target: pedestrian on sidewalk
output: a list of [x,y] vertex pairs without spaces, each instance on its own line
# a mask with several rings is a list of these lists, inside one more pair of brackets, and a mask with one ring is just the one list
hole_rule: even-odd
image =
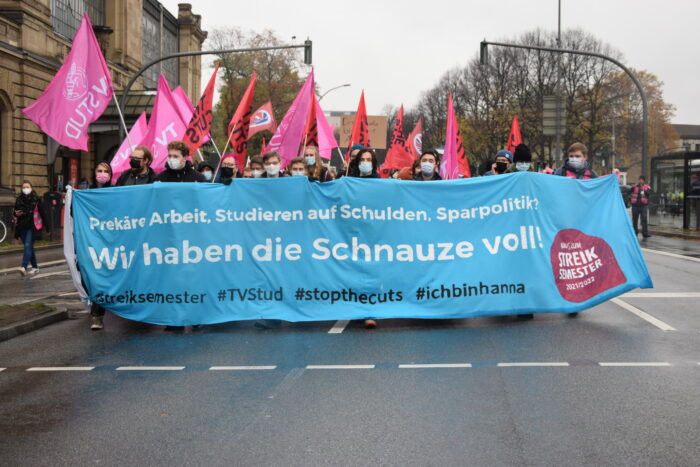
[[[43,209],[39,198],[37,194],[33,189],[31,182],[25,180],[22,185],[22,193],[17,197],[14,209],[15,221],[15,238],[21,238],[24,246],[24,252],[20,271],[23,275],[38,273],[38,267],[34,247],[34,243],[37,233],[42,230],[45,217]],[[31,269],[27,269],[31,262]]]
[[643,238],[651,237],[648,230],[648,207],[651,190],[649,186],[647,185],[644,177],[640,176],[637,184],[632,189],[630,195],[630,203],[632,207],[632,215],[635,234],[638,235],[638,221],[641,216],[642,232]]
[[[107,188],[112,186],[112,170],[110,164],[103,161],[97,165],[94,171],[94,175],[95,183],[90,187],[93,189]],[[91,330],[99,330],[103,329],[103,318],[106,310],[102,306],[92,301],[90,310],[91,322]]]

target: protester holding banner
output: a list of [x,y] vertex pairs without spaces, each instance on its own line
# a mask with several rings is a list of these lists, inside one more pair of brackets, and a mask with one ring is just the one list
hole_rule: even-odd
[[205,180],[203,175],[196,171],[192,163],[187,159],[189,155],[189,146],[182,141],[175,140],[167,144],[168,156],[166,164],[166,169],[157,176],[157,181],[164,182],[204,182]]
[[515,147],[514,155],[513,157],[516,171],[520,172],[525,171],[529,171],[531,167],[532,160],[532,156],[530,148],[524,144],[520,144]]
[[214,171],[215,170],[215,166],[209,162],[204,160],[199,163],[198,167],[198,171],[203,175],[206,182],[210,182],[212,180]]
[[262,174],[262,178],[276,178],[286,176],[281,170],[281,158],[278,152],[274,151],[271,151],[266,153],[263,157],[263,165],[266,172]]
[[598,174],[593,170],[588,160],[588,151],[586,146],[583,143],[577,142],[570,146],[567,152],[568,157],[563,166],[554,171],[554,175],[565,176],[571,178],[587,180],[588,179],[597,178]]
[[150,167],[153,160],[152,152],[145,146],[136,146],[133,151],[130,157],[130,170],[125,170],[116,181],[115,186],[125,186],[140,185],[152,183],[156,180],[157,176],[154,170]]
[[487,176],[503,174],[507,172],[510,168],[513,161],[513,154],[507,150],[503,149],[498,151],[491,166],[491,170],[482,175]]
[[306,163],[305,158],[298,157],[291,160],[288,169],[288,174],[291,176],[307,176],[310,180],[309,173],[309,167]]
[[378,164],[376,156],[373,150],[369,148],[366,148],[359,150],[358,154],[350,160],[348,171],[348,176],[354,177],[371,178],[380,178],[378,171]]
[[[413,181],[430,181],[443,180],[439,174],[440,166],[440,158],[436,150],[429,150],[422,153],[421,157],[417,160],[419,164],[414,171]],[[418,168],[420,168],[420,172],[418,172]]]
[[[25,180],[22,185],[22,193],[17,197],[14,208],[15,222],[15,239],[21,238],[24,246],[24,252],[20,271],[22,275],[31,274],[36,274],[38,270],[37,262],[34,249],[34,244],[36,233],[42,230],[45,217],[43,209],[39,198],[29,181]],[[30,263],[32,268],[27,272],[27,268]]]
[[234,178],[241,178],[241,174],[238,169],[236,158],[234,154],[228,154],[223,156],[221,163],[221,166],[217,175],[216,182],[226,184],[224,185],[229,185]]
[[313,181],[327,182],[333,179],[327,168],[323,165],[318,147],[314,146],[306,146],[304,150],[304,160],[307,166],[309,179]]
[[262,156],[260,155],[255,155],[250,158],[249,167],[251,171],[252,178],[261,178],[265,172]]
[[112,169],[109,163],[103,161],[98,164],[95,169],[94,178],[94,182],[89,188],[107,188],[112,186],[111,182],[112,178]]

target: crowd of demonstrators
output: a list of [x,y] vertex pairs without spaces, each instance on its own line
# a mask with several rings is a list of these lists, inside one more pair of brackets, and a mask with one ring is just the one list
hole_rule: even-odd
[[[168,155],[164,169],[158,176],[151,166],[154,157],[146,146],[136,146],[130,157],[130,167],[114,181],[110,164],[102,162],[95,167],[94,181],[90,188],[107,188],[113,186],[128,186],[148,184],[155,182],[214,182],[230,185],[235,178],[277,178],[289,176],[306,176],[310,182],[328,182],[337,178],[329,167],[321,161],[319,149],[314,146],[304,147],[303,156],[292,159],[286,168],[282,168],[282,159],[279,153],[272,151],[250,157],[245,167],[239,167],[233,154],[224,155],[218,165],[205,161],[200,162],[196,169],[189,159],[189,146],[181,141],[172,141],[167,145]],[[44,216],[39,198],[29,182],[25,180],[15,205],[16,228],[14,237],[21,238],[24,244],[24,255],[21,270],[23,274],[34,273],[38,270],[33,245],[35,234],[41,228]],[[391,178],[402,180],[423,181],[442,181],[440,174],[440,154],[434,150],[426,150],[410,166],[391,170]],[[379,165],[373,149],[356,144],[351,147],[347,165],[340,170],[337,177],[380,178],[378,173]],[[498,151],[493,158],[490,170],[483,175],[490,176],[532,170],[532,154],[527,145],[519,144],[513,153],[504,149]],[[555,175],[578,179],[590,179],[598,176],[589,163],[587,148],[581,143],[574,143],[567,151],[568,156],[562,167],[554,171]],[[648,238],[646,207],[651,191],[641,177],[640,181],[633,191],[633,203],[634,223],[636,232],[638,217],[642,218],[642,234]],[[91,309],[92,329],[102,329],[105,309],[94,303]],[[374,319],[366,318],[365,327],[373,328],[377,325]],[[517,315],[531,319],[532,314]]]

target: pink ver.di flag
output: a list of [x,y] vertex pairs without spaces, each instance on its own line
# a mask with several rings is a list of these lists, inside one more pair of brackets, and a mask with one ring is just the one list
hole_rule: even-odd
[[331,160],[331,151],[339,146],[334,135],[334,129],[328,122],[318,100],[314,94],[313,98],[315,102],[315,112],[317,121],[318,133],[318,137],[320,157],[326,160]]
[[114,92],[110,73],[95,36],[86,12],[73,39],[72,47],[62,66],[39,99],[23,110],[24,114],[47,134],[63,145],[72,149],[88,151],[88,131],[89,125],[100,117],[108,105]]
[[184,137],[187,125],[182,119],[165,77],[161,75],[158,82],[157,93],[148,126],[147,132],[143,139],[141,144],[150,148],[153,156],[153,161],[151,168],[157,173],[162,172],[165,168],[165,163],[167,159],[167,147],[168,143],[174,140],[179,140]]
[[113,173],[113,183],[118,178],[123,171],[130,169],[130,158],[132,151],[129,141],[135,147],[141,144],[142,139],[146,132],[148,127],[146,113],[143,111],[132,127],[128,134],[129,136],[122,143],[119,149],[110,163]]
[[312,70],[287,112],[271,139],[267,147],[267,151],[277,151],[281,156],[283,167],[287,165],[293,158],[297,157],[302,139],[310,107],[311,90],[314,85],[314,72]]

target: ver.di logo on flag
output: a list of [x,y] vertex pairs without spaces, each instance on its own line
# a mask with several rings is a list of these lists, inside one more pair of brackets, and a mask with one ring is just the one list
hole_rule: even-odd
[[67,100],[72,101],[82,98],[88,91],[88,79],[85,70],[77,65],[76,63],[72,63],[70,71],[67,76],[65,82],[65,86],[63,90],[63,95]]

